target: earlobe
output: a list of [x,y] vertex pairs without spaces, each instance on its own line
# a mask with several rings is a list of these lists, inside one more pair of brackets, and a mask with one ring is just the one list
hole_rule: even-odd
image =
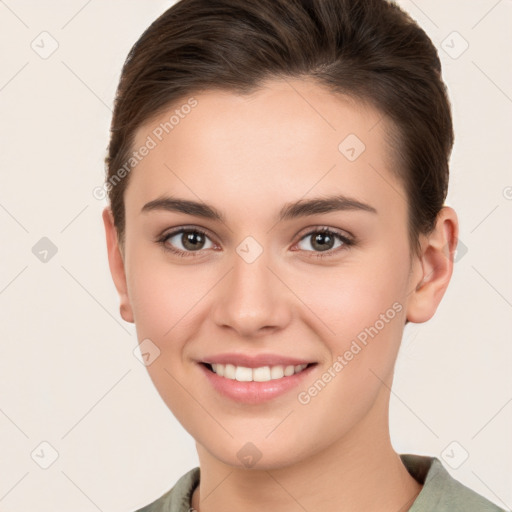
[[104,208],[102,215],[105,229],[109,266],[112,277],[120,298],[120,313],[122,318],[127,322],[134,323],[133,314],[127,290],[127,286],[126,275],[124,265],[124,259],[120,248],[116,229],[115,228],[113,216],[109,206]]
[[422,245],[422,251],[421,258],[416,261],[416,270],[411,281],[412,290],[409,294],[407,304],[407,318],[410,322],[419,323],[428,321],[434,314],[448,286],[453,270],[454,257],[458,236],[458,221],[456,213],[451,207],[446,206],[439,212],[435,228]]

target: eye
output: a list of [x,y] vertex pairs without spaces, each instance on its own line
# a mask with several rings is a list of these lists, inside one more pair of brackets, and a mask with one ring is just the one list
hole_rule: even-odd
[[[347,237],[329,228],[323,227],[318,229],[311,231],[302,237],[298,245],[302,242],[308,240],[301,249],[310,252],[314,252],[317,253],[311,256],[320,258],[337,255],[342,250],[354,245],[356,243]],[[335,247],[336,242],[336,238],[340,243]],[[308,249],[309,247],[313,249]]]
[[[205,231],[199,228],[182,228],[166,233],[156,240],[165,250],[182,257],[197,257],[201,255],[203,250],[210,249],[215,246]],[[322,227],[311,231],[302,237],[297,245],[304,243],[305,247],[299,247],[299,249],[312,253],[311,257],[322,258],[336,255],[341,251],[355,245],[355,241],[330,228]],[[340,241],[336,247],[336,240]],[[309,242],[304,242],[309,239]]]
[[[183,257],[194,257],[199,256],[193,253],[195,252],[201,252],[202,250],[212,248],[213,244],[209,238],[206,232],[198,228],[181,228],[170,233],[166,233],[156,241],[166,250]],[[207,241],[211,244],[209,246]]]

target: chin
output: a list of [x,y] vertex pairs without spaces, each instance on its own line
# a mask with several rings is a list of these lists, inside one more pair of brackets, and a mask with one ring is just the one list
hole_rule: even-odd
[[226,443],[215,442],[210,445],[201,445],[210,455],[227,466],[250,470],[274,470],[283,468],[295,464],[302,458],[308,455],[302,451],[297,450],[297,446],[304,446],[303,441],[297,445],[293,442],[287,445],[282,439],[277,438],[269,442],[262,433],[261,439],[254,435],[252,442],[247,436],[247,440],[235,439],[231,439]]

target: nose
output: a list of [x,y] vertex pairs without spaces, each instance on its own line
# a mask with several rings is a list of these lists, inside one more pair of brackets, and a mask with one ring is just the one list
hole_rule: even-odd
[[224,329],[231,328],[241,337],[251,338],[269,334],[284,328],[290,322],[292,315],[292,294],[277,274],[265,250],[255,261],[249,262],[242,257],[235,253],[233,259],[233,266],[217,288],[213,311],[213,319],[216,325]]

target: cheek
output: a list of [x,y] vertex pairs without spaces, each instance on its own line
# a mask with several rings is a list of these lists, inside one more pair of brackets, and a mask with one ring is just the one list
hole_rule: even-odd
[[354,259],[343,262],[337,267],[319,268],[311,270],[305,279],[295,279],[293,286],[295,293],[310,309],[319,322],[324,324],[323,332],[340,339],[355,336],[360,331],[378,321],[381,315],[390,309],[389,316],[395,319],[398,306],[393,309],[393,304],[397,303],[403,307],[407,280],[407,268],[404,261],[395,254],[376,250],[374,253],[359,260]]
[[206,295],[213,284],[213,277],[205,267],[170,264],[165,261],[165,255],[146,259],[142,253],[133,255],[129,277],[129,294],[139,338],[143,337],[154,338],[162,351],[171,346],[170,342],[179,332],[180,338],[184,337],[184,330],[200,309],[200,299]]
[[344,374],[345,386],[358,387],[359,391],[368,386],[375,387],[380,384],[370,370],[383,378],[388,374],[394,364],[401,340],[405,319],[405,307],[404,303],[407,279],[406,251],[404,256],[376,248],[369,257],[358,261],[354,260],[338,267],[325,268],[318,271],[301,284],[296,283],[297,294],[312,312],[309,316],[311,332],[320,333],[332,362],[341,358],[344,371],[335,374]]
[[[328,350],[330,359],[324,362],[323,373],[308,382],[298,391],[302,393],[298,398],[299,410],[308,415],[308,421],[314,423],[314,428],[322,428],[332,420],[334,414],[337,419],[336,428],[346,432],[366,414],[383,388],[382,381],[389,382],[400,344],[405,318],[405,309],[402,303],[402,279],[403,267],[388,260],[387,272],[381,272],[370,264],[358,268],[354,265],[337,271],[333,269],[322,277],[318,275],[301,289],[303,301],[315,312],[310,328],[315,333],[322,333],[322,342]],[[330,433],[335,436],[338,431]]]
[[158,348],[159,353],[146,368],[156,389],[164,401],[187,430],[200,423],[198,407],[187,391],[192,377],[187,374],[190,368],[184,366],[187,342],[197,336],[197,331],[200,324],[198,316],[201,310],[201,300],[212,286],[212,276],[206,276],[196,267],[171,265],[159,258],[145,258],[143,254],[132,253],[129,283],[130,300],[134,314],[135,326],[139,342],[148,339]]

